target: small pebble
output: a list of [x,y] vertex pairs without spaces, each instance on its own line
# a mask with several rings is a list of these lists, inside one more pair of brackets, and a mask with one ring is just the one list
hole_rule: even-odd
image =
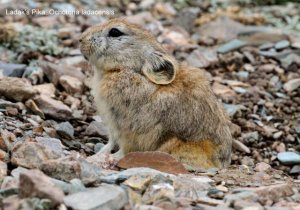
[[278,50],[281,50],[286,48],[290,46],[290,42],[286,40],[281,40],[283,41],[280,41],[275,44],[275,48]]
[[294,165],[290,171],[290,174],[300,174],[300,165],[296,165],[295,166]]
[[277,157],[281,163],[285,165],[289,165],[300,164],[300,155],[294,152],[280,152],[282,153],[278,153]]
[[94,150],[94,146],[96,146],[92,143],[88,143],[84,144],[87,145],[85,146],[92,150]]
[[237,74],[237,75],[239,78],[240,79],[248,79],[249,75],[249,72],[245,71],[239,71]]
[[72,125],[68,122],[64,122],[59,124],[58,124],[56,128],[57,133],[61,136],[68,139],[73,139],[74,137],[74,129]]
[[283,132],[281,131],[274,133],[273,136],[274,139],[279,139],[283,134]]
[[228,188],[222,185],[218,185],[217,187],[216,185],[216,189],[217,189],[223,192],[228,192]]
[[259,46],[259,49],[262,50],[267,50],[273,47],[274,45],[275,44],[268,42],[270,43],[265,43]]
[[104,144],[102,143],[96,143],[94,147],[94,152],[97,153],[102,149],[103,146],[104,148]]
[[254,160],[251,158],[247,156],[244,156],[241,161],[242,166],[243,165],[250,166],[250,167],[254,166]]
[[209,197],[217,199],[223,199],[225,195],[225,193],[220,190],[216,189],[218,188],[212,188],[214,189],[210,189],[207,194]]
[[262,162],[258,163],[257,163],[254,169],[255,171],[259,172],[263,172],[271,168],[271,166],[269,164]]

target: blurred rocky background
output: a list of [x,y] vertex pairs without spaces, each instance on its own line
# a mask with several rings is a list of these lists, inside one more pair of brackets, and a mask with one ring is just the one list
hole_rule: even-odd
[[[0,0],[0,205],[0,209],[10,210],[91,209],[135,209],[139,210],[180,209],[196,209],[275,210],[300,209],[300,74],[300,5],[298,1],[275,0],[175,0],[170,1],[148,0],[55,0],[51,1],[33,0]],[[211,82],[214,92],[222,102],[233,123],[231,127],[234,142],[231,167],[223,170],[213,169],[206,170],[184,166],[167,155],[152,153],[138,153],[115,166],[111,156],[100,156],[96,154],[107,141],[107,130],[101,116],[97,116],[90,91],[91,68],[82,56],[78,48],[78,37],[88,27],[117,17],[123,17],[150,30],[169,52],[179,60],[195,67],[204,69]],[[149,154],[157,162],[148,163]],[[55,10],[58,15],[48,15]],[[97,15],[93,11],[103,12]]]

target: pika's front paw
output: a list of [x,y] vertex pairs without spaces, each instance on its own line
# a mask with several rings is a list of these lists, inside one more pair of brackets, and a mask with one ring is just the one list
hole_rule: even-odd
[[110,154],[112,151],[114,147],[114,145],[112,141],[109,141],[106,145],[102,147],[98,153],[99,154]]

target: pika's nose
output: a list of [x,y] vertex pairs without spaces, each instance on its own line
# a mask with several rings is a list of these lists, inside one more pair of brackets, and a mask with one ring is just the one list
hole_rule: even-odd
[[80,44],[82,42],[82,38],[80,38],[79,40]]

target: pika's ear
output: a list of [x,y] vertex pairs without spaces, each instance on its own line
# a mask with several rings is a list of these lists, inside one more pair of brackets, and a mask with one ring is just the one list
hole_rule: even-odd
[[164,85],[169,84],[175,79],[175,77],[177,69],[177,65],[175,60],[169,56],[158,53],[154,52],[156,53],[152,53],[149,57],[147,57],[142,69],[143,74],[151,81],[156,84]]

